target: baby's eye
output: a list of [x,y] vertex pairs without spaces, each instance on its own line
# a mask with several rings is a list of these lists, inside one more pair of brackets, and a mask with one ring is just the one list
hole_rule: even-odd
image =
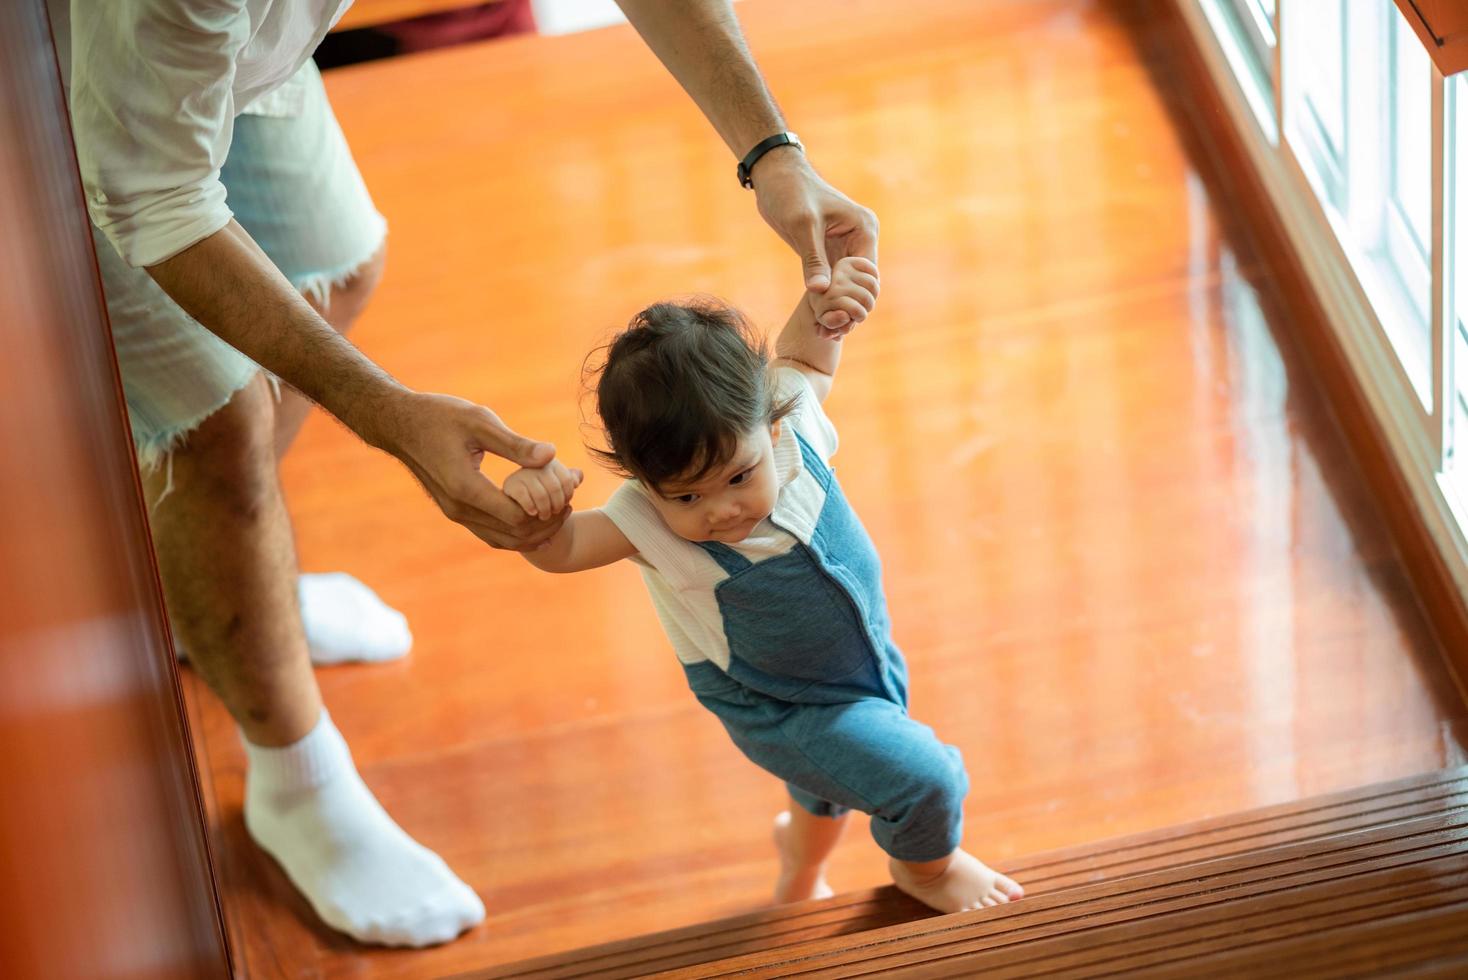
[[676,497],[675,500],[680,503],[686,504],[690,504],[696,501],[698,498],[698,494],[689,493]]
[[729,481],[731,485],[739,485],[745,483],[752,475],[753,470],[751,469],[743,472],[735,476]]

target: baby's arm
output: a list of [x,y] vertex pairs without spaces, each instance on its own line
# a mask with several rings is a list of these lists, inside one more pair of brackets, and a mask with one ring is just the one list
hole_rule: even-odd
[[572,514],[554,536],[538,549],[522,553],[529,562],[546,572],[569,573],[603,566],[636,555],[636,549],[611,519],[602,510],[594,509]]
[[874,308],[879,289],[877,268],[871,261],[860,257],[844,257],[836,262],[832,270],[832,283],[824,294],[805,293],[776,342],[777,363],[783,362],[800,370],[806,375],[818,399],[824,401],[831,388],[840,357],[842,334],[831,335],[819,325],[818,318],[829,310],[842,310],[851,316],[854,324],[863,321]]

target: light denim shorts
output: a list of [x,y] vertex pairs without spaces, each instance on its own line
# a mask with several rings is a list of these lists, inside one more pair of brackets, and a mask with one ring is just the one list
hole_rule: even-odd
[[[382,248],[388,225],[374,205],[333,113],[315,65],[309,61],[280,91],[235,119],[231,148],[221,175],[234,216],[297,289],[321,301]],[[143,269],[128,266],[95,227],[93,232],[133,436],[142,466],[155,467],[194,430],[252,379],[260,367],[201,326],[171,300]]]

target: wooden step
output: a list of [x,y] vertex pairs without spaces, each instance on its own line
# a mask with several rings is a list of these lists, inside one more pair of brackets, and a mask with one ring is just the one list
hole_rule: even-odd
[[778,908],[513,964],[473,976],[503,978],[749,977],[959,976],[982,972],[986,977],[1205,976],[1377,976],[1396,970],[1468,977],[1468,766],[1034,857],[1005,865],[1027,887],[1027,899],[1006,908],[940,917],[890,887]]

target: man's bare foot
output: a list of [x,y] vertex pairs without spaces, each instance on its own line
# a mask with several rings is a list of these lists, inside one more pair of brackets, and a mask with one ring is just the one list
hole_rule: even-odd
[[813,863],[804,859],[797,851],[791,833],[791,811],[783,811],[775,818],[773,835],[781,863],[781,868],[774,895],[775,904],[780,904],[832,897],[834,893],[825,878],[825,860]]
[[1023,888],[1011,879],[994,871],[965,851],[959,849],[947,858],[934,862],[912,863],[890,860],[889,865],[894,883],[900,890],[940,912],[951,913],[1001,905],[1024,897]]

